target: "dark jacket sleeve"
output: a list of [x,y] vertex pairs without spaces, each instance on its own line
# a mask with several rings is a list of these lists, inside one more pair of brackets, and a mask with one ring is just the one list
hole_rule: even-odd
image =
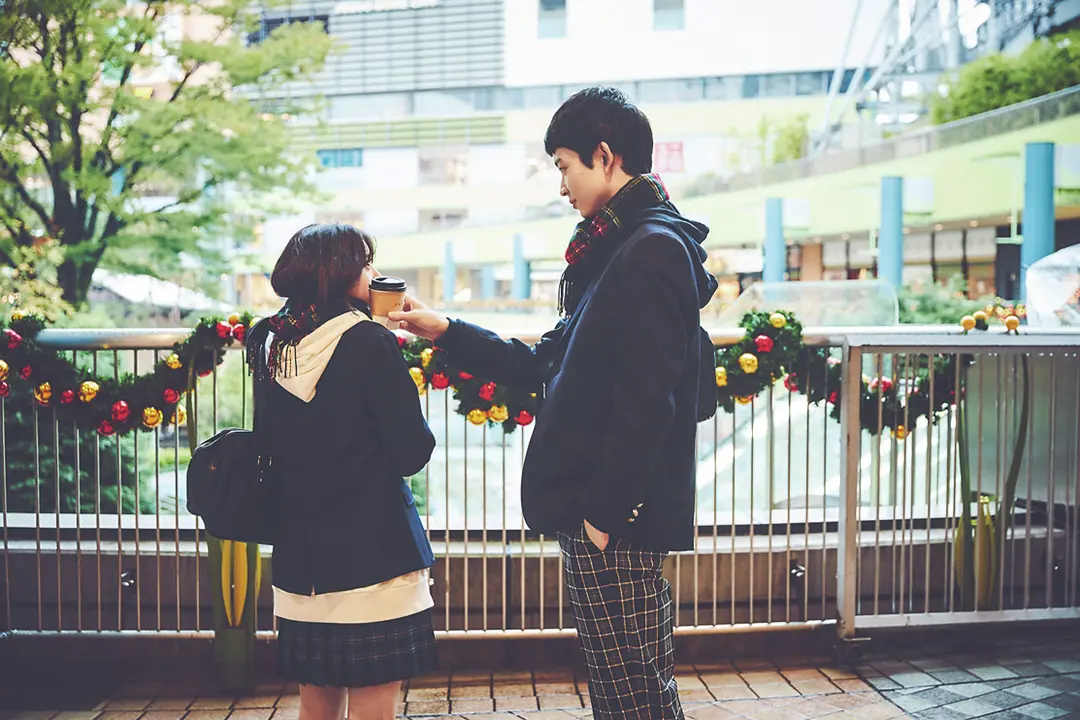
[[362,400],[374,416],[374,424],[377,429],[379,446],[384,450],[389,467],[394,473],[406,478],[420,472],[427,464],[435,448],[435,439],[425,420],[416,385],[411,378],[394,335],[388,331],[380,331],[372,349],[365,353],[362,366],[367,379],[365,396]]
[[613,346],[610,353],[614,378],[614,402],[605,436],[601,438],[599,463],[590,481],[586,519],[600,531],[619,535],[655,478],[663,449],[663,441],[676,414],[675,393],[684,372],[688,350],[688,292],[694,292],[693,273],[689,257],[678,239],[659,232],[642,238],[621,257],[617,290],[619,310],[614,319]]
[[565,330],[566,320],[561,320],[554,329],[545,334],[536,345],[530,346],[516,339],[505,341],[493,332],[459,320],[451,320],[448,330],[437,344],[449,353],[451,361],[455,366],[466,370],[471,374],[533,392],[538,392],[547,375],[547,366],[551,360],[553,351]]

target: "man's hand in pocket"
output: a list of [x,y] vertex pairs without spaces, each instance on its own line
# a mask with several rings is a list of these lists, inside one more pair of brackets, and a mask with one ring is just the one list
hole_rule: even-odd
[[605,551],[610,541],[610,535],[602,532],[597,529],[585,519],[584,526],[589,540],[601,551]]

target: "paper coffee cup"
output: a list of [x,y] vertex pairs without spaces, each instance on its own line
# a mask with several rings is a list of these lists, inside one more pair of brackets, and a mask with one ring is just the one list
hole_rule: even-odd
[[406,297],[407,285],[404,280],[394,277],[380,276],[372,280],[370,284],[370,303],[373,319],[386,327],[390,326],[389,314],[390,312],[403,310]]

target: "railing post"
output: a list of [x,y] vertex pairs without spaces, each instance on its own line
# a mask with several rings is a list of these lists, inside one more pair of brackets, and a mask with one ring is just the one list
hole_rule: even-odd
[[853,347],[845,343],[843,347],[842,386],[840,394],[841,410],[841,430],[842,462],[840,494],[841,502],[838,527],[839,537],[837,564],[837,591],[838,631],[842,640],[854,638],[857,598],[857,534],[859,529],[858,506],[858,478],[861,459],[861,426],[860,417],[862,364],[863,350],[859,347]]

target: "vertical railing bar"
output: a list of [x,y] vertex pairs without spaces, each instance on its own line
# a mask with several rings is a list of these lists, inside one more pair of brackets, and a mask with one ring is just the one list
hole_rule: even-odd
[[57,631],[63,631],[62,610],[63,603],[62,590],[62,561],[61,538],[61,516],[62,494],[60,468],[60,443],[59,424],[54,403],[50,405],[52,418],[54,451],[55,514],[56,560],[56,574],[57,586],[56,590],[57,604]]
[[449,392],[444,394],[444,462],[445,479],[444,486],[444,542],[445,546],[444,567],[444,594],[445,630],[451,630],[451,607],[452,603],[451,546],[450,497],[450,431]]
[[[501,440],[502,509],[501,532],[501,580],[500,584],[501,592],[501,629],[505,631],[509,629],[508,624],[508,557],[509,553],[507,511],[507,477],[506,456],[507,434],[503,433]],[[526,431],[523,426],[520,430],[522,434]]]
[[[822,507],[821,520],[821,558],[820,565],[821,596],[820,619],[827,618],[828,561],[828,518],[826,510],[828,506],[828,500],[827,483],[823,481],[829,477],[828,468],[828,451],[823,453],[823,479],[821,493]],[[826,407],[823,417],[823,447],[828,448],[828,432],[830,415]],[[824,383],[827,392],[829,372],[827,362],[824,372]],[[842,430],[840,440],[843,445],[844,439]],[[839,555],[838,553],[837,569],[839,570]],[[840,541],[843,542],[843,537],[839,537]]]
[[[873,615],[878,616],[880,612],[880,590],[881,540],[880,536],[881,518],[881,443],[879,434],[878,441],[872,445],[872,462],[871,495],[874,506],[875,521],[874,560],[874,580]],[[884,353],[875,353],[876,360],[875,375],[877,379],[878,389],[877,417],[879,433],[882,431],[884,422],[882,397],[884,393],[882,379],[884,375]],[[900,387],[895,376],[897,364],[895,360],[891,364],[894,388]],[[861,574],[858,581],[862,587],[862,579]],[[895,453],[895,444],[892,451]]]
[[[811,424],[811,404],[809,400],[811,396],[812,372],[805,378],[799,378],[807,383],[805,392],[806,402],[806,434],[807,438],[805,454],[805,476],[804,481],[805,487],[804,498],[803,533],[804,537],[803,558],[803,580],[802,585],[803,605],[802,618],[803,622],[809,621],[809,593],[810,571],[809,553],[810,549],[810,506],[811,478],[810,474],[811,462],[811,445],[809,441]],[[820,407],[827,418],[827,404]],[[827,445],[823,450],[823,456],[828,457]],[[827,478],[827,473],[822,477]]]
[[[138,426],[132,430],[133,459],[134,471],[134,496],[135,500],[134,515],[134,536],[136,564],[135,579],[136,629],[142,631],[142,605],[141,598],[142,576],[141,548],[140,543],[140,517],[141,509],[139,463],[139,443]],[[137,378],[139,372],[138,365],[138,350],[132,350],[133,363],[132,367],[133,373]],[[134,422],[140,422],[137,417]]]
[[[432,539],[431,524],[431,471],[429,462],[424,469],[424,479],[425,489],[424,493],[425,513],[424,526],[427,539],[430,545]],[[430,425],[431,421],[431,393],[429,392],[424,395],[424,413],[425,419]],[[429,592],[434,582],[433,576],[434,569],[429,569]],[[276,623],[276,616],[274,620]]]
[[[995,519],[999,530],[997,534],[998,544],[998,596],[998,609],[1004,609],[1004,588],[1006,540],[1011,522],[1011,512],[1006,516],[1000,516]],[[1008,396],[1006,390],[1003,368],[1003,354],[995,354],[997,375],[997,392],[995,393],[996,427],[995,437],[1007,437],[1003,434],[1006,408]],[[1003,496],[1005,456],[1005,449],[1006,443],[998,443],[995,449],[995,494],[999,499]]]
[[[527,629],[526,611],[527,605],[527,591],[526,576],[527,564],[526,559],[527,555],[526,528],[523,512],[521,514],[520,533],[520,563],[521,567],[520,576],[520,590],[521,604],[520,608],[521,620],[521,630]],[[526,453],[526,445],[525,434],[522,432],[520,447],[520,463],[523,468]]]
[[[194,580],[195,616],[196,630],[202,630],[201,617],[201,572],[200,568],[202,552],[200,534],[200,517],[196,515],[194,521],[195,575]],[[192,432],[192,427],[196,429],[201,425],[197,420],[200,414],[199,402],[200,394],[199,390],[200,384],[197,376],[193,382],[192,394],[193,402],[193,410],[196,420],[193,426],[189,425],[189,432]],[[198,443],[197,432],[193,442]]]
[[[176,421],[173,425],[173,439],[174,509],[174,535],[175,551],[174,566],[176,602],[176,632],[183,631],[182,613],[181,570],[180,510],[179,495],[179,475],[180,423]],[[181,405],[178,404],[174,410],[178,420]]]
[[1045,592],[1048,609],[1054,606],[1053,598],[1054,582],[1053,584],[1055,515],[1056,501],[1055,456],[1057,380],[1057,364],[1058,356],[1053,353],[1047,353],[1051,365],[1050,380],[1049,424],[1048,428],[1049,476],[1047,506],[1047,532],[1046,587]]
[[483,444],[482,451],[482,528],[481,532],[482,542],[482,595],[481,606],[483,614],[483,628],[486,632],[489,628],[488,613],[488,563],[487,542],[488,538],[487,523],[487,439],[488,429],[486,423],[483,428],[482,439]]
[[787,509],[787,518],[785,568],[785,579],[785,621],[789,623],[792,621],[791,614],[791,587],[790,576],[792,564],[792,491],[793,427],[792,423],[793,415],[793,393],[788,390],[787,395],[788,404],[787,413],[787,487],[786,491]]
[[736,490],[737,484],[736,479],[737,433],[738,429],[737,420],[738,404],[733,407],[731,415],[732,421],[731,443],[732,449],[731,478],[731,511],[730,534],[730,581],[731,585],[730,600],[730,624],[737,624],[736,609],[737,588],[736,575],[737,556],[736,547],[736,532],[737,520],[736,513],[737,503]]
[[[979,354],[977,368],[978,376],[978,402],[979,410],[976,425],[976,438],[975,449],[977,454],[976,461],[976,473],[973,480],[981,497],[981,490],[983,474],[983,450],[984,426],[983,421],[985,404],[984,383],[984,366],[985,355]],[[988,600],[986,609],[989,609],[990,601]]]
[[713,480],[713,533],[712,586],[713,625],[719,625],[718,610],[719,577],[718,579],[719,560],[718,535],[719,537],[718,518],[719,452],[719,418],[720,412],[718,408],[712,418],[713,428],[712,434],[714,475]]
[[[1019,551],[1016,540],[1016,508],[1015,504],[1009,520],[1010,532],[1010,583],[1010,599],[1009,603],[1012,608],[1016,606],[1016,577],[1017,555]],[[1020,403],[1018,397],[1019,369],[1019,356],[1012,356],[1012,389],[1011,418],[1007,417],[1006,422],[1010,429],[1009,436],[1018,426],[1018,417]],[[1019,477],[1016,482],[1019,484]]]
[[[1031,592],[1031,559],[1032,553],[1031,536],[1033,474],[1032,470],[1033,462],[1032,453],[1026,453],[1027,463],[1027,488],[1025,512],[1025,523],[1026,529],[1024,575],[1024,599],[1023,610],[1030,610]],[[1028,426],[1028,447],[1034,447],[1033,421]],[[1034,397],[1029,400],[1028,417],[1034,416]]]
[[[694,595],[693,622],[695,627],[699,626],[700,589],[699,578],[699,545],[700,541],[699,520],[699,510],[698,506],[699,498],[699,494],[695,475],[694,502],[694,537],[693,560]],[[694,447],[696,456],[700,438],[700,426],[696,426]]]
[[[155,499],[155,542],[156,612],[156,628],[159,633],[163,630],[162,619],[162,609],[163,605],[161,577],[161,546],[162,542],[161,527],[161,505],[160,430],[160,424],[153,429],[152,438],[154,449],[154,457],[155,479],[154,485]],[[160,356],[160,350],[155,350],[153,356],[153,366],[157,366]],[[180,501],[177,497],[177,506]],[[160,402],[163,398],[156,401]]]
[[[97,623],[97,630],[103,630],[102,591],[102,544],[101,521],[101,474],[100,451],[100,435],[94,432],[95,501],[96,565],[97,592],[96,599]],[[97,376],[99,362],[99,353],[95,349],[92,356],[92,373]]]
[[[119,433],[115,433],[116,485],[117,544],[117,630],[123,630],[123,585],[122,581],[123,569],[123,522],[122,517],[123,507],[122,446]],[[114,381],[119,383],[119,350],[112,351]]]
[[8,508],[7,485],[7,460],[2,458],[7,458],[6,435],[6,399],[0,396],[0,511],[2,511],[3,525],[3,544],[5,589],[5,627],[12,628],[11,585]]
[[853,638],[856,631],[858,579],[854,571],[855,557],[858,553],[857,538],[859,528],[857,486],[861,457],[862,427],[860,419],[861,401],[862,349],[845,345],[843,353],[842,384],[839,396],[841,403],[841,444],[843,461],[841,471],[841,500],[838,526],[837,573],[837,613],[841,638]]
[[[1069,595],[1068,606],[1076,607],[1077,601],[1078,569],[1078,557],[1080,553],[1077,547],[1077,543],[1080,539],[1080,521],[1073,503],[1080,502],[1080,453],[1080,444],[1074,436],[1073,441],[1077,446],[1077,450],[1069,455],[1072,462],[1072,472],[1070,476],[1074,479],[1073,485],[1067,486],[1066,507],[1071,509],[1066,514],[1067,521],[1071,526],[1071,534],[1067,538],[1067,545],[1069,553],[1066,563],[1069,577],[1068,588]],[[1073,427],[1080,427],[1080,354],[1073,353],[1073,365],[1077,370],[1075,407],[1077,411],[1077,417]],[[1073,490],[1071,497],[1068,489],[1070,486]]]
[[[930,594],[931,579],[932,517],[933,479],[934,433],[936,428],[934,422],[935,413],[931,410],[927,415],[926,422],[926,489],[925,493],[926,517],[926,538],[924,548],[924,602],[923,611],[927,614],[931,613]],[[930,383],[933,383],[934,356],[932,354],[928,361]],[[915,375],[915,382],[918,383],[918,371]],[[913,452],[915,441],[913,437]]]
[[463,473],[463,573],[463,629],[467,631],[469,627],[469,594],[470,588],[469,569],[469,528],[468,516],[469,484],[469,422],[467,418],[463,418],[463,461],[462,465]]
[[766,477],[768,484],[768,504],[766,517],[768,522],[768,559],[767,582],[767,608],[766,619],[768,623],[772,623],[773,599],[773,579],[774,525],[772,519],[772,512],[775,505],[775,409],[774,384],[770,384],[767,390],[766,434],[767,456],[767,470]]
[[41,520],[40,501],[40,448],[38,403],[34,402],[32,415],[33,421],[35,481],[34,488],[35,539],[36,574],[37,586],[37,626],[39,631],[43,631],[43,611],[42,574]]
[[749,525],[748,576],[749,580],[748,595],[748,622],[751,626],[754,622],[755,600],[755,550],[754,546],[755,532],[756,472],[756,459],[755,455],[756,449],[756,416],[757,398],[752,398],[750,404],[750,411],[751,415],[749,424],[750,460],[750,479]]

